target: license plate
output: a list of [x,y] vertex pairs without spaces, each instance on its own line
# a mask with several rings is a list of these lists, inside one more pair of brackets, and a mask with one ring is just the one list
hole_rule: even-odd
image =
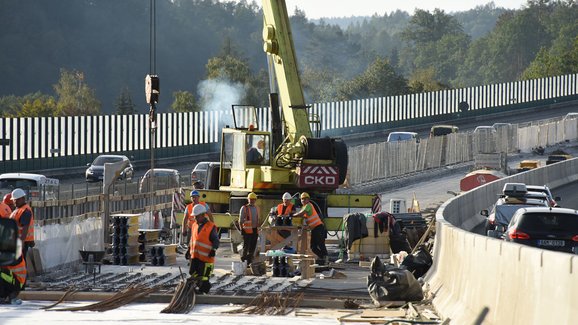
[[563,240],[538,240],[538,245],[543,246],[565,246],[565,241]]

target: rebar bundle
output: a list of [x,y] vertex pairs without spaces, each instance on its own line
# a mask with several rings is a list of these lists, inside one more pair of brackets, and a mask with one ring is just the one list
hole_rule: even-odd
[[56,309],[51,310],[58,311],[97,311],[102,312],[118,308],[122,306],[126,305],[151,293],[157,291],[159,287],[153,287],[149,288],[141,285],[133,285],[135,286],[130,286],[114,295],[112,297],[96,303],[84,306],[66,308]]
[[191,311],[195,304],[196,299],[196,295],[195,291],[197,284],[197,279],[194,277],[189,277],[186,279],[182,280],[177,287],[169,305],[160,312],[163,313],[172,313],[183,314],[187,313]]
[[228,313],[235,314],[244,313],[248,314],[271,315],[286,315],[292,312],[301,302],[303,298],[303,294],[292,294],[270,293],[265,292],[256,297],[247,305],[241,308],[226,312]]

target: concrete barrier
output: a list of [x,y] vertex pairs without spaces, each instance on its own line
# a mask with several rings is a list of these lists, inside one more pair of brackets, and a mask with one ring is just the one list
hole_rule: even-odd
[[484,219],[478,214],[481,209],[486,208],[495,202],[496,196],[506,182],[521,182],[529,184],[546,184],[554,188],[578,180],[578,159],[573,159],[516,175],[490,183],[445,202],[436,213],[437,229],[434,251],[434,264],[425,277],[434,295],[433,303],[440,314],[451,319],[451,324],[576,324],[578,317],[578,255],[548,251],[491,238],[469,232]]

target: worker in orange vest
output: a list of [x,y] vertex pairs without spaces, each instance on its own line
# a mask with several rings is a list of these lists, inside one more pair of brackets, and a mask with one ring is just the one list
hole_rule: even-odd
[[10,216],[10,218],[15,220],[18,224],[20,237],[23,243],[23,248],[22,255],[24,259],[26,259],[26,255],[29,248],[35,247],[34,236],[34,218],[33,213],[30,207],[26,202],[26,194],[22,189],[18,188],[13,190],[11,194],[16,210],[14,210]]
[[11,214],[14,209],[14,205],[11,199],[11,193],[7,193],[4,197],[2,202],[0,202],[0,218],[9,218]]
[[26,281],[27,273],[25,261],[22,255],[13,264],[6,266],[2,266],[0,269],[0,304],[13,304],[18,305],[23,302],[17,298]]
[[[290,193],[286,192],[285,192],[282,197],[283,202],[277,205],[277,209],[276,212],[277,218],[283,217],[285,218],[289,218],[296,212],[294,206],[291,202],[292,197]],[[290,233],[290,231],[286,230],[282,230],[278,231],[279,235],[285,238],[289,237]],[[282,224],[285,225],[287,224]]]
[[241,206],[239,217],[239,223],[243,237],[243,250],[241,258],[241,261],[245,262],[245,260],[249,266],[252,262],[254,257],[257,244],[258,236],[259,214],[258,209],[255,204],[258,196],[252,192],[247,195],[248,204]]
[[5,195],[3,199],[3,202],[9,206],[12,211],[14,211],[16,208],[13,201],[12,200],[12,195],[13,194],[9,193]]
[[302,209],[293,216],[296,217],[303,217],[304,224],[311,229],[311,239],[310,248],[318,257],[318,264],[327,264],[328,260],[328,254],[325,243],[325,240],[327,236],[327,231],[316,209],[310,201],[310,197],[308,193],[304,192],[300,196],[302,204]]
[[[184,216],[183,223],[182,236],[186,238],[186,242],[190,244],[191,234],[190,230],[195,220],[193,213],[193,208],[197,205],[201,205],[205,207],[206,211],[206,215],[209,217],[210,221],[214,222],[212,214],[207,203],[200,200],[200,194],[196,189],[190,192],[190,197],[192,202],[186,206]],[[186,259],[190,259],[189,251],[185,254]]]
[[218,236],[217,228],[212,221],[207,219],[205,206],[198,204],[192,210],[195,221],[192,225],[191,230],[191,239],[189,251],[191,256],[189,274],[197,279],[199,293],[209,293],[211,286],[209,279],[214,269],[215,255],[220,243]]

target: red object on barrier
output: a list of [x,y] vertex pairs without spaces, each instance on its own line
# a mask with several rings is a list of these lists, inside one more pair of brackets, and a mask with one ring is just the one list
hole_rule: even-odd
[[480,170],[476,170],[469,173],[460,180],[460,190],[465,192],[485,184],[501,178],[505,177],[506,175],[499,171],[495,170],[486,170],[482,169]]

